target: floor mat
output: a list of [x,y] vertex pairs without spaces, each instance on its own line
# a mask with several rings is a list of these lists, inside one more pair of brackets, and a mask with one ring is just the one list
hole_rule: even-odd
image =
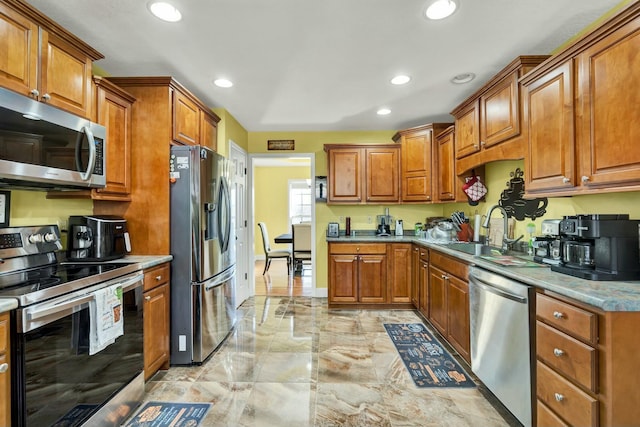
[[417,387],[476,387],[470,377],[460,366],[443,346],[426,328],[423,324],[417,323],[410,324],[383,324],[413,380]]
[[197,427],[206,415],[212,405],[211,403],[193,403],[171,402],[162,402],[152,401],[145,404],[124,426],[129,427]]

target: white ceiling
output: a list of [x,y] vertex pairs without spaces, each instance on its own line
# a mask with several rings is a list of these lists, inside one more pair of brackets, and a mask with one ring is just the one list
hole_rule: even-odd
[[[547,54],[616,5],[620,0],[462,0],[458,12],[444,21],[429,21],[422,17],[426,0],[168,0],[181,10],[184,19],[178,23],[164,23],[147,12],[147,0],[26,0],[106,56],[96,64],[113,76],[171,75],[210,106],[225,108],[248,131],[397,130],[431,122],[451,121],[450,111],[518,55]],[[472,71],[478,77],[468,85],[455,85],[449,82],[452,76]],[[402,87],[392,86],[388,81],[397,73],[409,74],[413,81]],[[211,81],[223,76],[235,82],[231,89],[216,88]],[[377,116],[376,112],[381,106],[393,110],[389,116]]]

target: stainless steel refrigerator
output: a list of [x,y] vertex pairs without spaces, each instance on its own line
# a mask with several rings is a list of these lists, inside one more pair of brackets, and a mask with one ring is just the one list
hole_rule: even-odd
[[235,324],[235,244],[232,188],[229,184],[231,174],[229,170],[230,164],[225,158],[207,148],[199,146],[175,146],[171,148],[170,167],[171,192],[170,196],[171,210],[170,220],[172,265],[171,278],[171,353],[170,364],[175,365],[201,364],[224,340]]

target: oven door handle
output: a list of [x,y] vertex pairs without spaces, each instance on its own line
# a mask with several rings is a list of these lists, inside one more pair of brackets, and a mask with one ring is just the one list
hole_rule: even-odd
[[[32,321],[40,319],[62,311],[72,309],[78,306],[77,310],[73,310],[72,312],[78,311],[84,308],[82,305],[88,303],[95,298],[95,289],[90,293],[86,294],[51,304],[46,304],[41,308],[30,311],[27,316],[28,321]],[[118,284],[122,285],[123,293],[141,285],[145,275],[139,274]],[[119,283],[111,283],[115,285]]]

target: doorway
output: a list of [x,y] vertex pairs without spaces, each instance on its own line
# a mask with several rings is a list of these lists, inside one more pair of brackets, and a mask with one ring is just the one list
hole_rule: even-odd
[[[267,223],[270,243],[273,249],[290,249],[290,245],[286,246],[275,245],[274,238],[280,234],[291,233],[291,219],[289,213],[289,180],[294,179],[310,180],[313,186],[313,178],[315,174],[315,153],[279,154],[262,153],[249,155],[248,181],[251,189],[249,200],[249,226],[247,230],[250,235],[248,242],[253,242],[253,246],[249,248],[250,255],[249,266],[254,266],[264,258],[260,233],[256,223],[260,221]],[[311,270],[310,279],[312,291],[315,294],[316,284],[316,250],[312,250]],[[257,293],[255,285],[269,279],[264,277],[254,268],[249,268],[252,275],[250,283],[253,287],[253,294]],[[315,223],[315,208],[311,208],[312,247],[316,248]],[[286,265],[283,260],[282,268],[286,275]],[[280,265],[274,260],[272,266]],[[291,283],[293,283],[293,275],[291,275]]]
[[232,184],[235,190],[231,192],[235,197],[234,204],[234,218],[236,242],[236,255],[235,298],[236,306],[240,305],[248,298],[253,295],[253,288],[250,281],[249,262],[249,248],[247,236],[248,223],[247,196],[247,153],[233,141],[229,140],[229,150],[233,176]]

